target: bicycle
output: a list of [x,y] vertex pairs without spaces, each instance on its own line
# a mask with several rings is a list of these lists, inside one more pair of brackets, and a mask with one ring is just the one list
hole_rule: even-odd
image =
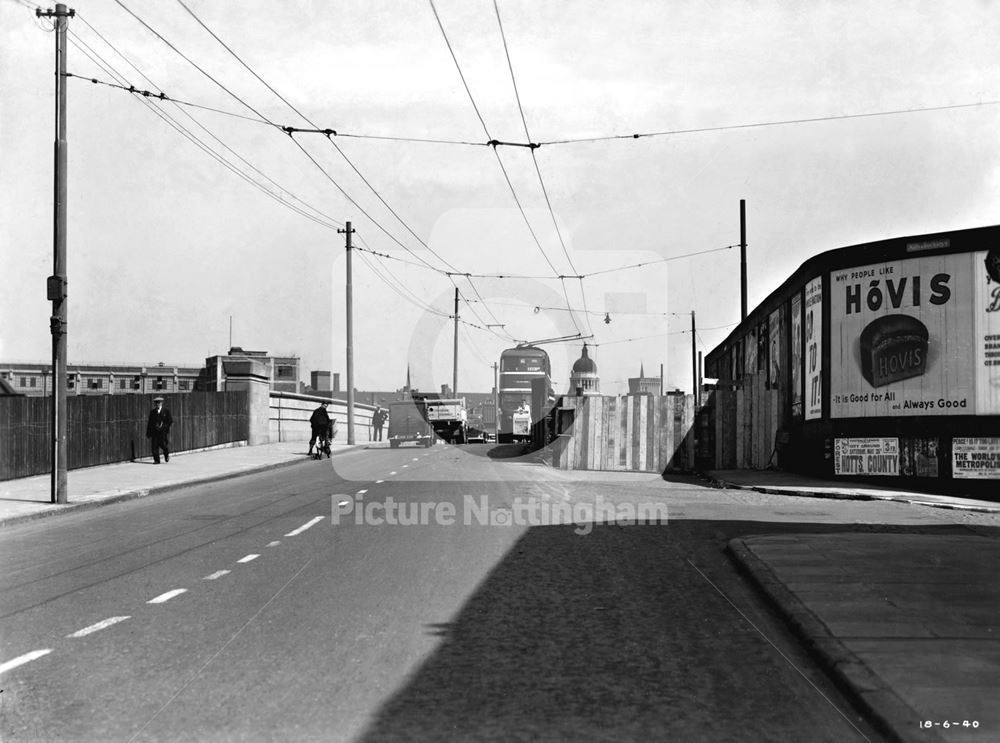
[[315,450],[313,455],[314,459],[319,460],[325,454],[327,458],[330,458],[332,453],[331,446],[331,438],[332,432],[328,430],[318,435],[316,443]]

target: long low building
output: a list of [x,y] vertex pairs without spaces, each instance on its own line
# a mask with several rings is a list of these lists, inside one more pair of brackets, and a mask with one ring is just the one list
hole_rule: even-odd
[[974,488],[1000,477],[1000,227],[995,226],[885,240],[827,251],[808,260],[760,304],[706,357],[705,374],[718,380],[713,402],[714,463],[717,468],[763,468],[777,464],[780,468],[828,476],[873,476],[964,481]]
[[[271,390],[294,393],[302,391],[299,379],[299,358],[292,356],[272,356],[263,351],[247,351],[239,347],[232,347],[227,354],[208,357],[204,366],[180,365],[162,363],[131,365],[107,364],[68,364],[67,369],[67,392],[71,395],[111,395],[120,394],[179,393],[225,389],[226,371],[227,365],[250,358],[259,360],[268,373]],[[52,393],[52,367],[50,363],[18,363],[0,362],[0,378],[6,381],[16,394],[31,396],[46,396]]]

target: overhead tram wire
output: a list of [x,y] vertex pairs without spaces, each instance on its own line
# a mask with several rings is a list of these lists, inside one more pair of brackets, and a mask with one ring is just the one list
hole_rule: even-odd
[[66,76],[84,79],[94,84],[107,86],[145,97],[152,97],[178,105],[202,110],[236,118],[250,122],[270,126],[268,121],[230,111],[171,97],[162,92],[156,93],[146,90],[139,89],[132,85],[126,86],[104,81],[91,77],[67,73]]
[[[578,273],[566,246],[562,233],[559,227],[545,183],[541,173],[535,150],[538,148],[530,146],[532,140],[521,100],[514,70],[497,0],[493,0],[494,9],[509,71],[515,98],[532,159],[542,192],[555,230],[565,257],[573,273]],[[590,334],[594,332],[587,313],[586,294],[582,279],[580,279],[580,291],[584,309],[584,315]],[[564,295],[566,293],[565,282],[563,282]],[[568,295],[567,304],[569,305]]]
[[[451,139],[359,134],[315,128],[317,132],[330,131],[334,136],[364,139],[444,144],[466,146],[510,146],[525,147],[533,150],[545,146],[645,138],[766,127],[804,124],[963,109],[1000,105],[1000,99],[983,101],[851,114],[844,114],[704,127],[655,131],[616,135],[600,135],[589,137],[567,138],[525,143],[505,142],[490,139],[485,142],[474,142]],[[213,111],[218,113],[241,118],[280,128],[276,123],[258,114],[259,118],[247,117],[236,113],[189,102],[176,101],[181,104]],[[114,0],[165,43],[176,51],[174,47],[119,0]],[[27,8],[40,9],[40,5],[24,0],[14,0]],[[229,91],[223,88],[251,110],[249,106]],[[198,66],[188,60],[193,65],[200,70]],[[178,51],[183,58],[187,58]]]
[[[327,229],[336,229],[336,224],[315,216],[281,198],[238,167],[227,160],[187,128],[146,97],[140,97],[138,100],[149,108],[153,113],[209,156],[270,198],[289,209]],[[70,42],[86,57],[104,72],[114,78],[122,76],[103,57],[78,36],[70,32],[71,37]]]
[[[208,33],[251,74],[273,94],[301,118],[311,126],[316,127],[314,122],[283,96],[254,70],[227,44],[181,0],[177,0],[179,5]],[[328,140],[341,156],[388,210],[406,230],[447,267],[454,270],[453,266],[429,247],[408,225],[385,200],[328,134]],[[281,127],[291,137],[290,127]]]
[[271,120],[230,90],[182,52],[129,8],[120,0],[113,0],[145,28],[196,69],[249,110],[275,128],[280,130],[280,126]]
[[536,143],[538,147],[545,146],[586,143],[667,136],[780,126],[805,124],[878,117],[961,109],[1000,105],[1000,100],[987,100],[970,103],[953,104],[853,114],[847,114],[738,124],[648,132],[619,135],[604,135],[591,137],[567,138]]
[[224,91],[247,108],[272,125],[277,131],[282,131],[339,191],[343,196],[388,237],[419,260],[424,261],[393,235],[352,197],[347,192],[319,162],[292,136],[287,134],[281,126],[276,124],[230,90],[192,60],[131,10],[120,0],[114,1],[171,49]]
[[[334,143],[329,130],[323,130],[331,144],[365,184],[400,224],[426,249],[447,267],[455,271],[455,267],[430,247],[389,204],[335,142]],[[315,123],[291,103],[259,75],[230,47],[216,34],[181,0],[176,1],[219,43],[246,69],[269,90],[301,118],[315,128]],[[483,298],[472,281],[467,277],[468,282],[478,297]],[[402,247],[424,263],[430,265],[397,240]],[[484,304],[496,323],[500,324],[494,313]],[[284,131],[291,136],[291,127],[283,127]],[[453,279],[453,284],[458,288]]]
[[[367,256],[362,252],[362,259],[379,279],[404,300],[417,307],[431,314],[449,319],[454,317],[449,312],[436,309],[419,300],[413,292],[407,288],[403,282],[384,266],[385,271],[392,277],[393,281],[386,279],[384,275],[374,267]],[[485,332],[492,332],[491,329],[459,318],[459,324]]]
[[[416,294],[384,264],[378,260],[383,269],[402,290],[413,298],[402,297],[416,306],[420,307],[433,314],[445,316],[451,318],[450,314],[436,310],[422,302]],[[370,254],[377,259],[388,259],[401,260],[392,256],[372,250],[366,246],[354,248],[361,252],[363,258],[375,274],[379,273],[365,254]],[[500,338],[498,334],[488,325],[470,305],[470,310],[473,314],[482,324],[481,326],[460,319],[459,322],[474,328],[487,331]],[[439,269],[430,269],[435,272],[447,276],[455,289],[460,288],[449,275]],[[407,261],[402,262],[421,268],[427,267]],[[385,283],[390,284],[385,278],[380,276]],[[360,243],[364,244],[364,238],[359,238]],[[512,341],[516,341],[513,336],[509,336]],[[462,298],[468,305],[468,299]]]
[[[305,210],[290,203],[279,195],[269,190],[209,147],[175,119],[156,105],[148,106],[163,119],[168,120],[176,129],[215,159],[283,206],[329,229],[336,229],[341,223],[305,201],[262,171],[228,145],[187,111],[176,105],[177,102],[162,94],[162,89],[79,14],[78,18],[110,48],[124,60],[149,84],[161,92],[162,97],[151,93],[143,98],[155,98],[175,103],[175,107],[203,130],[224,148],[275,187],[303,206]],[[93,56],[87,55],[89,59],[113,78],[121,82],[128,83],[128,79],[75,32],[70,31],[71,40],[79,49],[82,44]],[[104,84],[129,92],[136,92],[133,84]],[[77,78],[95,80],[78,75],[71,75]],[[94,57],[102,61],[97,62]]]
[[[468,97],[482,126],[483,130],[492,146],[493,152],[517,207],[539,251],[552,270],[554,274],[559,275],[558,271],[544,250],[526,214],[507,171],[497,149],[497,145],[501,143],[494,139],[489,130],[472,94],[439,14],[433,0],[428,0],[438,26]],[[570,317],[579,334],[584,334],[572,313]],[[568,307],[570,304],[568,294],[563,283],[563,291]]]

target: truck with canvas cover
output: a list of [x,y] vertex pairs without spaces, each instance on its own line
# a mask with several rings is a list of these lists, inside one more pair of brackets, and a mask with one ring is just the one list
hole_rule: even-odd
[[434,431],[426,419],[423,402],[405,401],[390,404],[389,414],[388,439],[391,448],[397,448],[404,443],[411,442],[424,447],[430,447],[434,441]]

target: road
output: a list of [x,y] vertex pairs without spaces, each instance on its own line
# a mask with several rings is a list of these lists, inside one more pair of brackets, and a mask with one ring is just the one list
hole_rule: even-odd
[[[504,447],[474,446],[359,450],[334,458],[6,528],[0,536],[0,662],[30,658],[0,675],[3,740],[594,740],[694,740],[847,741],[880,739],[806,656],[723,553],[728,538],[748,534],[855,529],[945,528],[961,514],[889,503],[831,501],[709,489],[690,479],[619,473],[560,472],[529,458],[503,458]],[[667,509],[669,517],[652,524],[525,524],[524,504],[596,504],[601,497],[622,513],[639,503]],[[424,504],[425,525],[385,524],[393,504]],[[493,525],[476,522],[489,510]]]

